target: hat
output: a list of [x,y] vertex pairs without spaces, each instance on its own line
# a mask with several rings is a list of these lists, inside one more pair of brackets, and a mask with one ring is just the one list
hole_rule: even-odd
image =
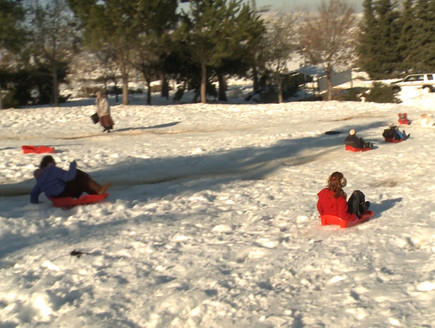
[[350,135],[355,135],[356,134],[356,130],[355,129],[351,129],[349,132]]

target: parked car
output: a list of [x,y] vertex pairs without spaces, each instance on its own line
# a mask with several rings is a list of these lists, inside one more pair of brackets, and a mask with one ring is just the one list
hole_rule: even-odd
[[423,73],[421,74],[414,74],[406,76],[403,80],[396,81],[391,83],[394,91],[400,91],[402,87],[411,86],[424,89],[430,92],[435,92],[435,73]]

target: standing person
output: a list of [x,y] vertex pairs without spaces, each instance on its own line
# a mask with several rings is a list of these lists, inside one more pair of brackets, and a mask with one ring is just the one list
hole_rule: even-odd
[[360,218],[362,213],[370,207],[370,203],[365,201],[365,196],[361,191],[357,190],[354,191],[348,201],[346,201],[347,196],[343,189],[348,182],[341,172],[334,172],[328,179],[328,185],[318,193],[318,197],[317,208],[321,216],[322,215],[334,215],[346,220],[355,220],[357,216]]
[[86,173],[76,168],[77,165],[75,161],[71,162],[67,171],[57,167],[54,158],[49,155],[43,157],[40,164],[39,169],[35,170],[34,175],[36,179],[36,183],[32,190],[30,200],[31,203],[37,204],[39,200],[39,196],[43,191],[47,197],[57,198],[68,197],[79,198],[82,193],[85,192],[89,194],[104,194],[111,185],[110,182],[102,186],[97,183]]
[[366,142],[364,139],[357,136],[356,135],[356,131],[355,129],[351,129],[349,132],[348,136],[346,137],[344,142],[346,146],[350,146],[354,148],[360,149],[367,148],[373,148],[373,143],[369,142]]
[[104,129],[103,132],[107,132],[109,133],[111,129],[113,129],[114,122],[113,121],[110,114],[110,106],[107,97],[100,91],[99,90],[96,94],[96,112],[99,118],[99,120]]

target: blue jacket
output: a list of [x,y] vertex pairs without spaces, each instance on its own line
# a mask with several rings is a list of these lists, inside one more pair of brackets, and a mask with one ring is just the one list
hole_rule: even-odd
[[53,165],[50,165],[43,169],[39,169],[34,172],[34,175],[37,181],[35,186],[33,187],[30,198],[30,203],[38,203],[39,196],[43,191],[47,197],[55,197],[62,193],[64,190],[67,182],[73,180],[76,176],[76,162],[74,161],[70,163],[68,172]]

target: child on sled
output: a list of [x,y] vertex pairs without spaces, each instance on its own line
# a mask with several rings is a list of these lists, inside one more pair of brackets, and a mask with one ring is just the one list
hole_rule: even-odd
[[341,172],[334,172],[328,179],[328,185],[318,193],[318,197],[317,208],[321,216],[322,215],[333,215],[341,218],[344,220],[354,220],[358,217],[360,219],[362,215],[369,207],[371,202],[365,201],[365,196],[361,191],[357,190],[354,191],[348,201],[346,200],[347,196],[343,189],[348,182]]
[[373,143],[369,142],[367,142],[362,138],[361,138],[356,135],[356,130],[352,128],[349,132],[348,136],[345,138],[344,142],[346,146],[348,146],[352,147],[356,149],[361,149],[368,148],[372,149],[374,147]]
[[385,139],[387,141],[398,141],[405,140],[409,138],[410,134],[406,134],[405,130],[401,131],[400,131],[398,127],[391,123],[390,123],[388,128],[384,130],[383,134],[382,135]]
[[86,173],[76,168],[76,162],[74,161],[70,163],[68,171],[62,169],[57,167],[53,157],[49,155],[43,157],[40,164],[39,169],[35,170],[34,175],[36,183],[32,190],[30,200],[31,203],[38,204],[39,196],[43,191],[47,197],[57,198],[68,197],[78,198],[81,194],[85,192],[89,194],[104,194],[111,185],[110,182],[102,186],[97,183]]

